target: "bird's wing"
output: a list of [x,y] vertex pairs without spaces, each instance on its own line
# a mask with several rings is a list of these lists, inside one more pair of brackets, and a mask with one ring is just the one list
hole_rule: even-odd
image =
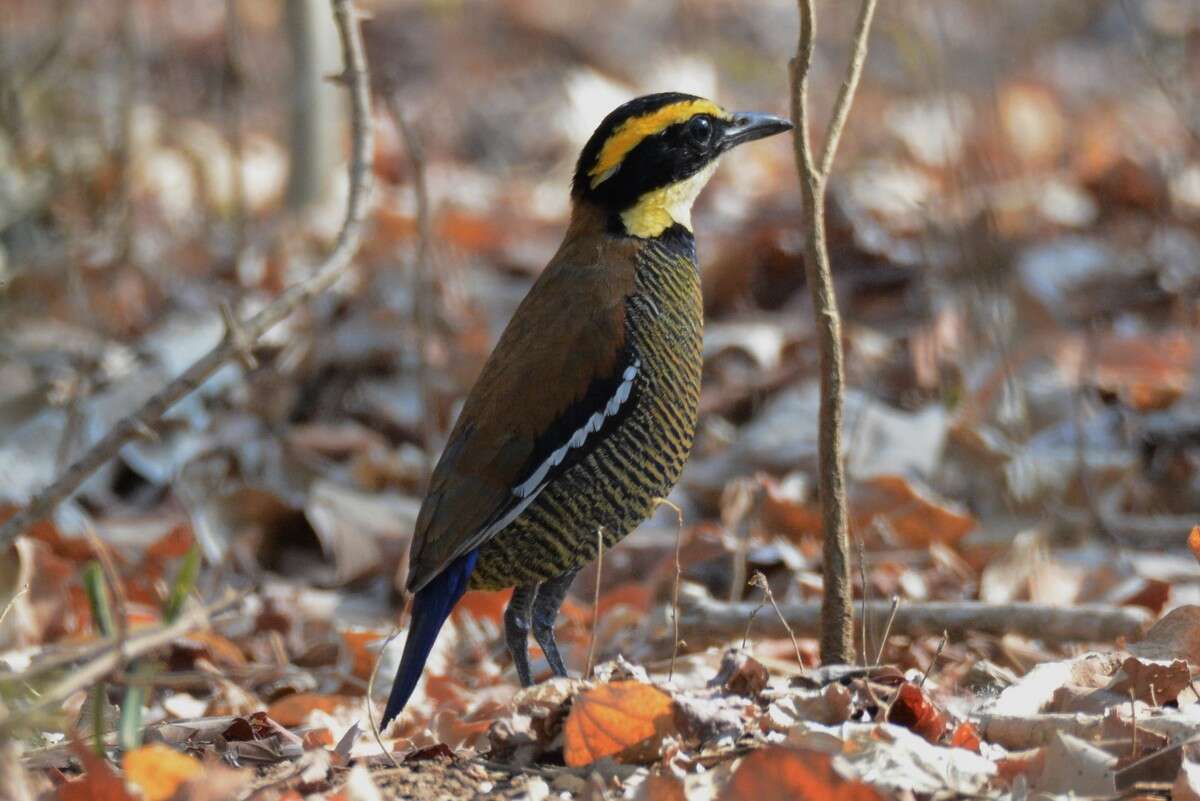
[[456,558],[481,545],[514,520],[553,476],[566,468],[600,440],[603,428],[632,406],[640,363],[626,335],[626,303],[634,288],[634,255],[625,246],[603,236],[580,238],[559,251],[517,309],[471,391],[434,472],[417,521],[411,551],[408,589],[416,593]]

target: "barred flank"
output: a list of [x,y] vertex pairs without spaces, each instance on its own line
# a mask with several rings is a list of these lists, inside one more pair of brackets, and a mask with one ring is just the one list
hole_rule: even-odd
[[597,530],[602,529],[605,548],[611,547],[649,516],[654,498],[666,496],[678,478],[692,445],[698,408],[702,362],[702,305],[698,271],[693,258],[656,241],[648,241],[638,259],[636,294],[630,304],[629,332],[642,362],[642,385],[633,411],[596,449],[543,490],[519,517],[483,546],[469,586],[474,589],[491,589],[539,583],[597,558]]

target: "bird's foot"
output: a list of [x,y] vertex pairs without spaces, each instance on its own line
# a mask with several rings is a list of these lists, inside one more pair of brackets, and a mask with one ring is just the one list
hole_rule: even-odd
[[532,629],[535,639],[543,651],[554,675],[563,678],[568,675],[556,642],[555,625],[558,613],[568,590],[579,569],[576,569],[539,585],[532,607]]
[[532,681],[528,653],[528,636],[531,626],[532,609],[537,591],[537,585],[529,585],[516,588],[504,613],[504,622],[506,643],[522,687],[532,686]]

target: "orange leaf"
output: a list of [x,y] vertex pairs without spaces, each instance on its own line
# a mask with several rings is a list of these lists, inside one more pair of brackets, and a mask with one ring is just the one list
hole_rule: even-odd
[[1200,525],[1196,525],[1192,529],[1188,537],[1187,542],[1189,548],[1195,558],[1200,562]]
[[353,675],[364,681],[369,681],[377,658],[377,653],[371,650],[370,646],[386,638],[387,633],[373,630],[347,630],[340,632],[343,642],[351,657]]
[[312,750],[322,748],[330,748],[334,746],[334,742],[332,733],[327,727],[319,727],[303,733],[303,742],[304,750]]
[[165,801],[175,794],[181,784],[199,775],[203,770],[201,762],[190,756],[174,750],[164,744],[150,744],[136,749],[126,754],[122,762],[122,766],[128,781],[139,788],[146,801]]
[[326,695],[305,692],[292,694],[279,699],[269,705],[267,713],[270,718],[285,727],[299,726],[305,722],[311,712],[318,709],[330,713],[342,707],[356,703],[356,699],[342,695]]
[[635,582],[627,582],[603,594],[599,600],[597,614],[601,616],[613,609],[623,605],[640,612],[647,613],[653,605],[653,590],[643,583]]
[[182,523],[175,526],[146,549],[144,559],[152,563],[161,563],[181,558],[188,552],[194,543],[194,538],[190,524]]
[[979,735],[975,727],[970,722],[962,722],[955,729],[951,737],[950,743],[952,747],[963,748],[978,753],[980,752],[981,742]]
[[649,776],[640,786],[636,797],[637,801],[687,801],[686,791],[682,782],[673,776],[665,774]]
[[832,766],[832,757],[828,754],[778,746],[774,746],[752,753],[742,760],[720,796],[721,801],[849,801],[883,801],[884,797],[878,790],[863,782],[845,779],[835,772]]
[[883,518],[903,543],[913,547],[925,547],[935,542],[952,545],[976,527],[976,521],[971,515],[953,505],[935,498],[928,491],[920,489],[905,478],[898,476],[878,476],[863,482],[851,492],[851,511],[856,529],[865,529],[874,523],[877,517]]
[[469,591],[465,593],[455,607],[452,613],[452,619],[457,621],[463,614],[468,614],[478,621],[489,620],[498,625],[502,621],[503,612],[513,592],[512,588],[496,591]]
[[211,630],[198,630],[188,634],[185,639],[203,646],[207,651],[211,661],[218,665],[227,666],[243,666],[247,664],[245,655],[241,648],[229,639]]
[[564,727],[564,758],[568,767],[581,767],[610,756],[619,762],[635,762],[655,757],[662,738],[673,729],[672,700],[669,695],[650,685],[634,681],[620,681],[598,686],[583,693],[576,698]]
[[57,796],[60,801],[135,801],[122,780],[111,767],[105,759],[99,756],[81,741],[76,740],[71,743],[71,750],[84,766],[85,774],[80,778],[57,787]]
[[911,682],[907,682],[900,687],[895,701],[892,705],[888,717],[889,722],[906,727],[932,743],[939,742],[946,728],[947,720],[945,716],[930,700],[924,691]]

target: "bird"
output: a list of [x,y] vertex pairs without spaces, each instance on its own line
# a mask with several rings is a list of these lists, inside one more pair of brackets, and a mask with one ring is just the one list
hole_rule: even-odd
[[553,633],[557,614],[578,571],[640,524],[675,484],[690,452],[697,421],[702,365],[703,310],[690,208],[725,153],[738,145],[790,130],[792,123],[771,114],[727,111],[712,101],[690,94],[668,92],[639,96],[608,113],[581,150],[571,184],[571,214],[562,244],[516,309],[467,396],[428,483],[410,547],[406,590],[413,595],[410,626],[382,720],[383,729],[405,709],[445,620],[466,589],[514,589],[503,616],[505,642],[522,687],[533,684],[527,641],[531,632],[555,676],[568,675]]

